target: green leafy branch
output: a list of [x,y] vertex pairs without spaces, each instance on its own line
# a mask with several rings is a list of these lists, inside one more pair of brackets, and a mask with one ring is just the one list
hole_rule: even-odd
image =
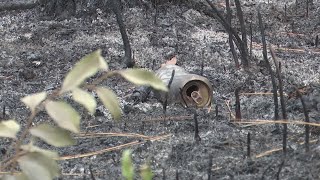
[[[127,180],[133,180],[135,175],[134,167],[131,156],[131,150],[125,150],[122,155],[121,163],[122,167],[122,173],[123,177]],[[150,166],[146,163],[140,167],[140,175],[142,180],[152,180],[153,176],[152,170],[151,170]]]
[[[138,85],[148,85],[157,90],[168,91],[167,86],[157,77],[151,72],[141,69],[128,69],[116,71],[110,71],[106,62],[101,55],[101,49],[94,52],[83,57],[66,76],[60,89],[56,89],[50,94],[46,92],[35,93],[22,98],[21,101],[30,109],[31,113],[27,120],[27,123],[18,139],[17,134],[22,127],[13,119],[2,121],[0,123],[0,137],[11,138],[15,140],[12,144],[7,153],[7,157],[1,161],[0,167],[0,171],[7,170],[11,172],[15,169],[18,164],[22,172],[18,174],[0,176],[0,178],[5,179],[28,180],[26,179],[39,180],[49,180],[59,176],[60,172],[59,166],[55,160],[58,156],[57,152],[41,148],[34,145],[34,141],[38,138],[50,145],[57,147],[63,147],[77,144],[71,133],[80,133],[80,121],[81,117],[77,110],[66,102],[58,99],[71,92],[73,100],[83,106],[89,113],[94,114],[96,109],[97,103],[95,98],[90,91],[95,92],[102,103],[110,112],[114,119],[121,119],[121,111],[117,96],[112,90],[107,87],[99,85],[105,80],[114,75],[120,75],[128,81]],[[38,113],[44,110],[51,117],[57,126],[53,126],[47,123],[43,123],[33,126],[33,122]],[[93,80],[91,84],[86,83],[87,79],[92,77],[100,71],[104,72],[100,76]],[[31,137],[28,144],[22,145],[30,133]]]

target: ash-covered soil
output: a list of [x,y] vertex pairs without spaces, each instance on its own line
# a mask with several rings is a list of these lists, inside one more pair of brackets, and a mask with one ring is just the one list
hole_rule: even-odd
[[[282,152],[282,134],[276,131],[275,124],[257,125],[235,124],[231,122],[235,107],[235,88],[241,87],[241,93],[267,93],[263,95],[241,95],[241,109],[243,121],[262,119],[271,121],[274,117],[273,97],[269,94],[272,89],[270,77],[262,58],[261,40],[257,17],[257,9],[260,3],[268,43],[272,44],[281,63],[286,105],[288,119],[302,121],[304,117],[300,100],[291,94],[295,87],[302,89],[311,121],[316,122],[320,120],[320,50],[315,45],[315,37],[320,34],[320,1],[315,1],[309,8],[308,18],[306,14],[306,1],[298,1],[298,6],[292,1],[264,1],[252,0],[241,1],[247,25],[252,24],[253,44],[251,66],[248,70],[236,69],[228,43],[228,35],[222,26],[215,20],[181,4],[164,3],[160,5],[155,23],[155,9],[137,6],[131,7],[124,5],[123,14],[136,63],[140,68],[157,69],[173,54],[177,56],[178,64],[191,73],[200,74],[202,60],[204,64],[204,76],[208,78],[214,87],[214,101],[211,111],[204,109],[197,110],[201,142],[194,138],[194,120],[185,116],[193,115],[193,110],[184,108],[180,105],[168,105],[166,116],[175,120],[146,122],[143,121],[158,119],[163,116],[162,105],[150,96],[147,102],[135,104],[131,98],[134,86],[118,77],[110,78],[104,85],[109,86],[118,94],[123,112],[122,121],[113,121],[107,111],[100,103],[96,116],[90,116],[79,106],[83,118],[81,125],[83,133],[137,133],[149,136],[168,135],[165,139],[146,141],[140,138],[98,136],[100,137],[78,137],[78,145],[71,147],[57,149],[62,157],[85,154],[136,141],[141,144],[125,147],[133,150],[133,157],[136,169],[145,162],[149,162],[155,175],[155,179],[178,179],[199,179],[208,179],[208,170],[214,179],[320,179],[320,153],[318,139],[319,128],[312,128],[310,153],[305,153],[304,144],[304,126],[288,124],[288,152],[285,158]],[[5,119],[14,118],[24,125],[29,112],[18,99],[29,94],[59,87],[65,75],[76,62],[84,55],[100,48],[109,64],[111,70],[121,69],[125,67],[123,60],[124,53],[121,36],[113,13],[97,10],[90,16],[78,16],[63,20],[54,20],[45,16],[37,8],[28,10],[0,12],[0,83],[0,107],[5,109]],[[89,165],[96,179],[121,179],[120,159],[123,148],[84,157],[75,157],[59,161],[62,171],[61,179],[90,179]],[[247,134],[251,133],[251,157],[247,157]],[[41,113],[35,123],[50,121],[45,113]],[[233,16],[233,25],[240,30],[238,22],[235,16],[235,7],[232,2]],[[2,149],[7,149],[10,141],[2,138],[0,144]],[[224,12],[224,0],[215,1],[220,11]],[[43,143],[38,144],[44,148],[55,149]],[[273,61],[268,51],[269,62]]]

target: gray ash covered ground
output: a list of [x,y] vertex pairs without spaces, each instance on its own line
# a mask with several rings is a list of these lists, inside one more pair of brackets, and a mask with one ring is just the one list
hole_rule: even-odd
[[[201,61],[205,61],[204,74],[214,85],[214,103],[213,107],[217,106],[218,116],[214,110],[197,110],[201,142],[196,142],[194,138],[194,121],[189,120],[143,123],[141,121],[163,116],[162,105],[151,97],[146,103],[134,104],[130,96],[134,87],[117,76],[104,83],[117,93],[123,109],[123,119],[117,122],[111,119],[107,111],[100,104],[98,116],[92,117],[82,111],[82,132],[111,132],[138,133],[150,136],[171,135],[166,139],[155,141],[147,141],[140,145],[130,146],[133,151],[133,157],[136,168],[148,160],[157,179],[162,179],[164,170],[166,179],[175,179],[177,171],[180,179],[207,179],[209,168],[214,179],[276,179],[278,175],[282,179],[319,179],[320,159],[318,137],[319,130],[313,127],[311,135],[312,144],[310,153],[305,153],[303,142],[304,136],[304,127],[300,125],[288,125],[288,154],[284,159],[281,150],[261,156],[261,153],[282,148],[282,134],[276,133],[274,125],[245,126],[231,123],[228,103],[233,113],[235,103],[234,90],[238,87],[242,87],[242,92],[271,92],[271,79],[262,60],[261,40],[257,24],[257,6],[261,3],[263,19],[266,24],[267,41],[275,46],[277,56],[281,59],[285,94],[290,94],[295,87],[306,87],[305,98],[312,122],[320,121],[320,53],[319,48],[314,47],[314,38],[319,34],[320,2],[316,0],[310,8],[308,17],[302,16],[305,12],[305,4],[301,2],[297,9],[293,1],[271,1],[259,2],[254,0],[242,2],[247,24],[252,21],[253,31],[253,58],[250,70],[236,69],[228,45],[228,36],[223,28],[217,21],[181,4],[164,3],[160,5],[156,24],[154,24],[155,9],[124,6],[124,17],[135,58],[138,66],[151,69],[154,61],[156,69],[173,53],[177,54],[178,64],[191,73],[199,73]],[[1,51],[0,56],[0,108],[6,107],[6,118],[15,118],[23,125],[29,112],[18,99],[28,94],[59,87],[65,75],[80,57],[99,48],[101,49],[112,70],[124,68],[122,40],[113,14],[97,10],[92,16],[73,17],[65,20],[55,20],[43,17],[37,8],[21,11],[0,12]],[[59,161],[63,174],[60,179],[89,179],[89,165],[97,179],[121,179],[120,159],[122,149],[91,156]],[[58,149],[61,156],[76,155],[96,151],[134,141],[139,139],[124,137],[98,137],[94,138],[79,138],[76,146]],[[272,95],[241,96],[241,110],[244,119],[263,119],[272,120],[274,112]],[[289,120],[304,120],[300,99],[286,97]],[[179,105],[169,105],[166,116],[173,117],[192,115],[192,110],[185,109]],[[251,133],[251,158],[246,157],[247,133]],[[11,143],[7,140],[0,139],[1,148],[6,148]],[[49,119],[44,112],[36,121],[46,121]],[[284,14],[284,4],[287,3],[287,18]],[[42,147],[55,149],[45,144],[38,143]],[[224,1],[219,2],[222,12]],[[212,158],[212,166],[209,167],[209,158]],[[234,19],[234,25],[238,27],[238,22]]]

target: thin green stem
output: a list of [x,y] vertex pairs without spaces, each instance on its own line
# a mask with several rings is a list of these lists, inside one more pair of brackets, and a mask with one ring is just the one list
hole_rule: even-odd
[[[0,166],[0,172],[9,166],[14,167],[13,163],[17,162],[15,161],[11,161],[14,159],[18,159],[17,157],[21,152],[21,151],[20,147],[22,143],[26,137],[28,133],[30,128],[31,128],[33,120],[40,110],[38,109],[34,110],[36,111],[32,111],[30,116],[28,117],[27,124],[19,139],[11,143],[10,147],[7,152],[7,156],[6,156],[5,160],[2,161],[1,164],[5,164]],[[13,145],[15,150],[14,149],[15,154],[11,157],[10,158],[10,153],[13,148]],[[40,105],[39,105],[40,107],[43,103]],[[14,145],[15,142],[15,147]],[[41,107],[40,109],[42,109]]]

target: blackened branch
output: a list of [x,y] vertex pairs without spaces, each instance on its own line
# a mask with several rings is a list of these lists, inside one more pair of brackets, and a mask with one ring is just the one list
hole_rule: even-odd
[[[281,74],[281,69],[280,64],[271,45],[269,45],[269,47],[272,57],[273,60],[276,68],[276,72],[278,80],[279,86],[280,99],[282,114],[284,120],[287,120],[286,104],[285,103],[283,90],[283,86]],[[283,149],[284,153],[286,153],[287,147],[286,148],[287,140],[287,124],[283,124]]]
[[132,58],[132,53],[130,44],[129,39],[127,35],[127,34],[121,11],[121,4],[120,0],[111,0],[112,9],[116,16],[116,19],[119,27],[123,42],[125,53],[125,57],[124,57],[126,65],[129,68],[133,67],[135,64],[134,60]]
[[[262,21],[261,12],[260,14],[260,9],[258,9],[258,16],[259,26],[261,34],[262,41],[263,47],[263,57],[266,64],[268,70],[270,74],[272,83],[273,91],[274,104],[275,110],[274,109],[275,113],[274,118],[275,120],[279,120],[279,108],[278,101],[277,86],[276,81],[274,75],[274,73],[268,60],[267,53],[266,41],[265,37],[264,28]],[[276,126],[277,127],[278,127],[277,123]]]
[[[298,88],[296,88],[296,91],[299,98],[300,98],[303,109],[303,110],[305,117],[305,122],[308,123],[310,122],[309,117],[306,106],[304,99],[301,94]],[[310,127],[307,123],[305,126],[305,144],[306,152],[309,152],[309,141]]]
[[[240,66],[236,52],[234,46],[233,37],[232,39],[232,35],[231,33],[227,33],[229,34],[229,44],[231,53],[232,53],[236,68],[239,68]],[[226,2],[227,19],[227,21],[230,25],[231,28],[231,26],[232,12],[230,7],[230,3],[229,0],[224,1]],[[231,31],[230,29],[229,32]]]

